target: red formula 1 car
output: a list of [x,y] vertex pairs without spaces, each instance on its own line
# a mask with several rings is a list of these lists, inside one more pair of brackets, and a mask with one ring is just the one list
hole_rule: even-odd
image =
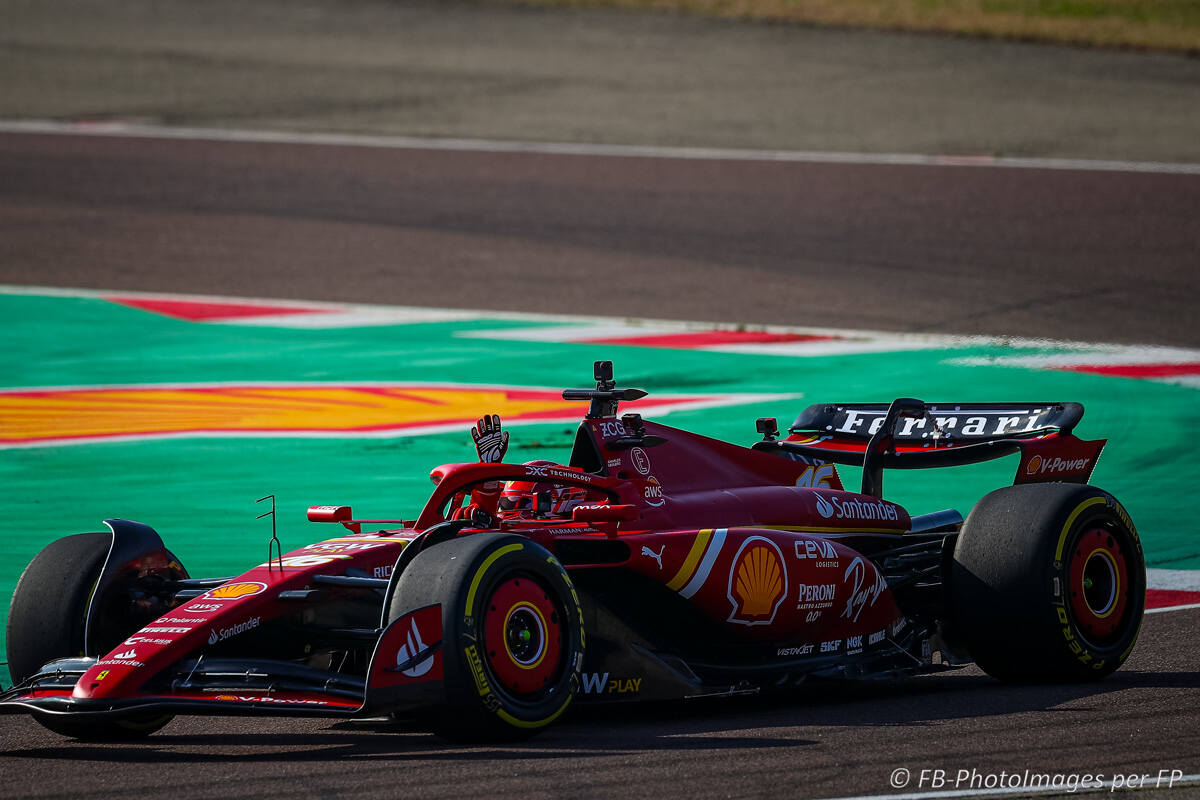
[[[1104,441],[1081,441],[1070,433],[1084,411],[1075,403],[933,405],[901,398],[888,405],[815,405],[804,411],[783,439],[774,420],[758,420],[761,440],[748,449],[617,413],[619,405],[646,392],[615,388],[610,362],[596,362],[597,388],[563,393],[589,404],[567,464],[501,464],[508,437],[494,417],[473,430],[482,462],[440,466],[431,473],[437,487],[417,519],[366,533],[347,507],[313,506],[309,520],[344,525],[348,532],[271,559],[234,578],[191,578],[151,527],[111,518],[108,532],[76,535],[53,542],[27,567],[14,593],[8,625],[8,659],[16,685],[0,696],[0,711],[24,712],[58,733],[88,738],[130,737],[152,733],[177,714],[413,718],[450,738],[483,739],[528,735],[550,724],[572,704],[755,693],[793,685],[807,678],[906,675],[974,662],[999,679],[1018,681],[1090,680],[1109,674],[1127,658],[1136,640],[1144,607],[1145,572],[1139,538],[1127,513],[1112,495],[1086,484]],[[964,519],[953,509],[915,516],[881,496],[884,470],[972,463],[1019,453],[1015,484],[987,494]],[[836,464],[862,466],[862,492],[844,491]]]

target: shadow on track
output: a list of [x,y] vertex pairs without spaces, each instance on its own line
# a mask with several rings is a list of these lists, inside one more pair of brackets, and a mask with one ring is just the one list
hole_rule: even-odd
[[[941,675],[899,680],[813,683],[786,694],[745,698],[713,698],[683,702],[581,707],[547,733],[525,742],[488,746],[451,744],[401,723],[337,723],[321,729],[289,732],[282,720],[272,720],[267,731],[251,720],[230,721],[235,730],[209,734],[165,731],[142,742],[105,744],[65,741],[58,745],[4,750],[1,757],[130,763],[219,763],[235,759],[248,762],[332,762],[355,758],[376,761],[427,759],[455,762],[593,757],[649,750],[666,751],[728,750],[805,747],[825,743],[818,729],[830,726],[920,726],[939,721],[980,718],[1033,711],[1054,711],[1071,702],[1071,712],[1100,712],[1106,704],[1082,705],[1076,702],[1130,689],[1200,688],[1200,674],[1185,672],[1118,672],[1102,683],[1008,686],[970,669],[971,674]],[[744,735],[750,729],[779,735]],[[805,739],[788,734],[804,727]]]

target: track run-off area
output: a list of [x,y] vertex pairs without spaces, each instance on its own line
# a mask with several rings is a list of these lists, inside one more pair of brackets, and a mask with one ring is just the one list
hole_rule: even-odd
[[[468,427],[481,413],[500,413],[513,433],[508,460],[565,459],[581,408],[557,398],[558,389],[589,385],[593,360],[612,359],[619,383],[651,392],[629,410],[717,438],[749,445],[758,416],[788,423],[810,403],[893,400],[1083,402],[1079,437],[1109,440],[1091,481],[1117,495],[1138,525],[1150,570],[1151,613],[1127,667],[1097,685],[1008,687],[973,669],[909,680],[803,689],[792,703],[729,701],[579,712],[525,745],[450,747],[426,734],[297,720],[180,719],[141,745],[98,746],[60,739],[21,717],[0,717],[0,755],[6,774],[29,776],[5,796],[141,797],[188,787],[200,797],[246,792],[261,796],[602,796],[629,789],[683,796],[997,796],[970,777],[1022,771],[1097,777],[1102,795],[1143,775],[1141,790],[1187,797],[1200,773],[1197,696],[1200,549],[1187,522],[1200,471],[1190,450],[1200,427],[1200,345],[1188,317],[1195,222],[1180,220],[1200,191],[1195,174],[1017,165],[857,164],[433,150],[212,141],[27,133],[0,135],[0,204],[6,223],[0,328],[11,356],[0,390],[0,483],[3,487],[0,594],[6,601],[23,565],[48,541],[119,516],[152,524],[193,575],[224,575],[262,559],[271,532],[254,500],[275,493],[285,550],[323,535],[303,519],[307,505],[344,504],[366,518],[411,516],[428,495],[430,468],[474,457]],[[948,470],[887,473],[885,493],[916,513],[970,506],[987,491],[1012,482],[1016,459]],[[969,772],[966,785],[936,786],[921,771]],[[1144,251],[1141,274],[1127,268]]]

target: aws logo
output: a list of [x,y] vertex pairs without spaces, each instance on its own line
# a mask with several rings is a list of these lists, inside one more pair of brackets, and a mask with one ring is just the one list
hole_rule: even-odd
[[766,537],[750,536],[743,542],[731,565],[727,595],[734,608],[727,621],[747,625],[763,625],[772,622],[776,612],[786,595],[787,575],[783,554],[777,545]]
[[666,499],[662,485],[654,476],[650,476],[646,481],[644,492],[644,499],[647,504],[653,507],[661,507],[666,501]]

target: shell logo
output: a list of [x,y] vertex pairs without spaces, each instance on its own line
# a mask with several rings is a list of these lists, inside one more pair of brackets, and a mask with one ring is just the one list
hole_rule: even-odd
[[1042,466],[1043,460],[1041,456],[1035,454],[1029,461],[1027,464],[1026,469],[1027,474],[1034,475],[1038,473]]
[[267,587],[265,583],[257,582],[243,582],[241,583],[231,584],[219,587],[208,592],[205,596],[212,599],[236,599],[256,595],[264,591]]
[[735,556],[731,568],[727,595],[734,607],[728,622],[749,625],[762,625],[771,623],[786,594],[787,576],[783,554],[775,543],[765,537],[751,536],[745,540]]

